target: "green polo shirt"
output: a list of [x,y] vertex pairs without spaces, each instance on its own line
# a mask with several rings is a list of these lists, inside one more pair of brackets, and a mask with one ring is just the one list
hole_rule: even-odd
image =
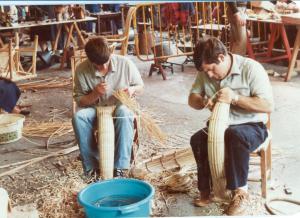
[[[196,93],[200,94],[209,98],[213,96],[217,91],[223,88],[228,87],[233,90],[237,94],[242,96],[253,97],[257,97],[262,98],[268,101],[272,106],[274,105],[273,100],[272,88],[267,74],[265,70],[261,64],[252,59],[233,54],[229,54],[234,58],[232,58],[233,62],[230,72],[222,81],[218,81],[211,79],[203,72],[198,72],[197,76],[191,89],[190,93]],[[230,105],[230,115],[229,119],[230,125],[245,123],[250,122],[261,122],[266,123],[268,119],[267,113],[255,113],[247,111],[237,106]]]
[[143,85],[143,81],[139,72],[136,66],[132,61],[127,58],[123,56],[112,54],[109,68],[110,70],[106,75],[102,75],[94,66],[89,60],[86,60],[77,66],[75,73],[74,82],[74,98],[78,105],[80,101],[81,97],[90,93],[94,89],[96,85],[104,81],[110,86],[106,94],[99,99],[97,105],[104,106],[114,105],[117,104],[117,100],[113,97],[113,92],[120,89],[124,89],[130,87],[130,86]]

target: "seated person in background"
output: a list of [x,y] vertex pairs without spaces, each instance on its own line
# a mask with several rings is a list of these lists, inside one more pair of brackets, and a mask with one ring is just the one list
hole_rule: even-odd
[[[264,142],[268,135],[266,125],[268,118],[267,113],[271,113],[273,106],[273,98],[271,86],[266,72],[261,64],[249,58],[229,53],[221,41],[216,38],[209,38],[198,43],[195,48],[194,53],[194,61],[196,67],[199,71],[191,90],[188,101],[191,107],[198,110],[203,109],[206,105],[212,109],[215,102],[222,102],[230,104],[229,125],[224,134],[226,155],[225,166],[225,170],[227,189],[232,191],[232,199],[225,213],[228,215],[242,215],[246,210],[248,197],[247,184],[250,152],[254,151]],[[210,196],[212,188],[210,169],[208,159],[208,127],[195,133],[191,138],[190,142],[197,165],[198,179],[198,188],[200,192],[200,198],[195,199],[194,204],[197,206],[207,206],[210,202]],[[217,93],[214,101],[210,99]]]
[[11,113],[15,113],[19,114],[28,115],[30,112],[26,110],[22,110],[21,107],[16,105],[19,98],[21,94],[21,92],[16,84],[8,79],[0,77],[0,109],[4,110],[6,112]]
[[127,90],[130,97],[141,92],[143,88],[143,82],[140,74],[134,63],[130,60],[123,56],[111,54],[108,44],[105,38],[101,37],[97,37],[89,40],[85,46],[85,51],[88,58],[77,67],[75,74],[74,98],[79,106],[84,108],[78,111],[74,116],[72,121],[75,134],[79,146],[81,158],[85,175],[88,176],[96,174],[99,168],[99,160],[98,150],[93,132],[95,128],[97,118],[95,106],[106,106],[117,105],[113,117],[123,117],[114,119],[115,133],[115,145],[114,176],[123,176],[124,172],[129,168],[133,139],[134,135],[133,114],[125,105],[120,104],[113,95],[114,91],[122,89]]
[[[85,4],[85,9],[90,13],[97,13],[101,11],[100,5],[98,4],[87,4],[86,6]],[[96,33],[96,23],[91,21],[89,22],[87,22],[86,26],[86,30],[87,32],[91,32]]]

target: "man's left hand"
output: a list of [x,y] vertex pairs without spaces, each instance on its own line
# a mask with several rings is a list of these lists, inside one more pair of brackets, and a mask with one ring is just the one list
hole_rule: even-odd
[[131,97],[134,97],[135,93],[135,89],[133,87],[129,87],[123,90]]
[[218,102],[222,102],[226,103],[231,104],[232,100],[232,98],[233,100],[236,94],[233,91],[233,90],[227,87],[226,88],[220,89],[217,94],[217,100]]

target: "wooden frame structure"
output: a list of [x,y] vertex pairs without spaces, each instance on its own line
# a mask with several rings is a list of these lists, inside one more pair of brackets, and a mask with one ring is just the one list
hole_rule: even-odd
[[272,161],[272,151],[271,140],[272,138],[270,130],[271,123],[270,122],[270,115],[269,113],[268,120],[268,121],[266,125],[268,129],[268,136],[266,140],[253,152],[249,155],[253,158],[259,158],[259,162],[255,161],[254,162],[250,162],[250,165],[259,165],[260,167],[261,175],[259,179],[254,179],[250,178],[248,179],[249,181],[260,182],[261,184],[261,193],[263,198],[267,197],[267,184],[270,179],[271,181]]
[[[36,71],[36,61],[38,45],[38,36],[35,36],[32,47],[20,47],[19,44],[19,37],[18,33],[16,33],[14,43],[10,39],[9,43],[2,48],[0,48],[0,76],[6,78],[7,78],[13,81],[17,81],[25,79],[33,78],[37,76]],[[31,57],[32,57],[31,65],[25,69],[24,68],[21,62],[21,54],[25,54],[30,56]]]

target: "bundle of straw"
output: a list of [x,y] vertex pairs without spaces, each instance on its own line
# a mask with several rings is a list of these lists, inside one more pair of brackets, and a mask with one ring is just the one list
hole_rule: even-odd
[[48,138],[46,144],[46,148],[47,150],[51,139],[60,137],[68,134],[69,133],[73,132],[73,128],[71,122],[69,121],[63,121],[57,122],[59,121],[54,121],[52,122],[33,122],[25,123],[25,125],[23,129],[23,135],[29,137],[35,137]]
[[165,142],[166,138],[167,138],[166,134],[162,132],[160,128],[156,123],[154,119],[148,114],[146,112],[142,112],[140,109],[139,105],[136,100],[132,98],[123,90],[118,90],[113,93],[114,97],[118,99],[121,103],[125,105],[137,115],[135,116],[139,116],[142,129],[144,129],[149,136],[153,137],[161,142]]
[[176,168],[181,168],[190,166],[191,167],[195,166],[196,164],[191,148],[185,148],[177,150],[166,153],[160,154],[144,161],[141,163],[135,166],[136,169],[141,169],[145,171],[158,173],[164,170],[168,170]]
[[52,88],[58,88],[68,86],[71,84],[71,79],[67,78],[63,78],[57,77],[55,78],[50,78],[39,80],[34,81],[21,84],[18,85],[19,87],[22,91],[29,90],[47,89]]
[[73,130],[72,125],[70,121],[65,121],[61,122],[56,121],[52,122],[33,122],[25,123],[25,125],[23,129],[23,135],[30,137],[42,137],[46,138],[51,137],[59,137],[67,134],[72,132]]

